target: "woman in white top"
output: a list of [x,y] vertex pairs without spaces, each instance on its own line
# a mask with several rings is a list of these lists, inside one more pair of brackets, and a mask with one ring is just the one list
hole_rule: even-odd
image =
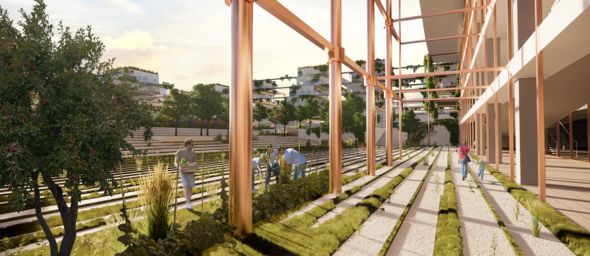
[[[183,186],[187,209],[193,209],[191,202],[192,190],[195,186],[194,171],[199,167],[195,165],[194,170],[189,170],[180,166],[181,159],[185,159],[186,163],[197,163],[197,158],[196,153],[192,149],[194,141],[190,138],[186,138],[184,142],[185,148],[178,151],[175,155],[174,166],[179,169],[180,173],[180,178]],[[185,172],[187,171],[193,171],[191,172]]]

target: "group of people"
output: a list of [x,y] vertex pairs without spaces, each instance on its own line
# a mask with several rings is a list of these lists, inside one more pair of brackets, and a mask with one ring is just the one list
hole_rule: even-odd
[[[266,181],[266,186],[268,186],[272,177],[274,176],[276,184],[280,182],[281,168],[281,160],[283,156],[287,165],[282,167],[286,169],[288,175],[294,172],[293,180],[297,180],[298,177],[305,178],[306,176],[306,169],[307,165],[306,158],[293,148],[286,148],[282,146],[275,150],[272,145],[268,144],[266,151],[262,157],[254,157],[252,161],[252,191],[258,191],[255,187],[255,172],[262,176],[261,166],[265,164],[267,165]],[[253,147],[253,154],[256,150]]]
[[[269,143],[265,153],[262,157],[254,157],[252,160],[252,191],[258,191],[255,187],[255,173],[262,175],[261,167],[263,163],[267,165],[266,184],[268,187],[271,176],[275,176],[275,181],[279,184],[281,171],[281,159],[283,156],[287,165],[282,168],[287,170],[287,176],[294,172],[293,180],[296,180],[300,177],[305,179],[306,175],[307,162],[304,156],[292,148],[285,148],[282,146],[275,150]],[[177,151],[175,155],[174,166],[179,169],[181,182],[183,186],[184,194],[186,201],[186,209],[193,209],[191,202],[192,190],[195,186],[194,172],[198,169],[196,152],[192,150],[194,142],[190,137],[184,140],[184,148]],[[190,163],[195,165],[190,166],[182,165],[184,163]]]
[[[468,173],[467,169],[467,165],[471,162],[471,158],[469,157],[469,153],[470,149],[466,144],[468,143],[464,142],[463,141],[463,145],[459,148],[460,155],[459,162],[461,164],[462,180],[466,179]],[[485,165],[489,163],[486,162],[482,160],[484,159],[480,159],[478,163],[479,167],[478,177],[480,177],[483,181],[484,177],[483,177],[485,170]]]

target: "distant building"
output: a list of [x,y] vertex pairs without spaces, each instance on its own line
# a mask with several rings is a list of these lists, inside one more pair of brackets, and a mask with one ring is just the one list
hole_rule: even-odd
[[[135,94],[135,98],[140,101],[151,101],[153,105],[159,107],[162,105],[162,101],[166,98],[168,94],[168,90],[163,86],[165,85],[159,83],[159,74],[156,72],[135,67],[128,66],[124,67],[116,68],[119,70],[117,77],[128,75],[136,77],[137,81],[137,85],[138,89]],[[120,80],[118,79],[114,79],[115,84],[119,84]]]

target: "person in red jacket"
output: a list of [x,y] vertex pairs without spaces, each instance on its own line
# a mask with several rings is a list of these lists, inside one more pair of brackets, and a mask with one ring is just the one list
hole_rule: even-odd
[[468,162],[466,161],[466,157],[470,150],[469,147],[466,146],[466,142],[463,142],[463,146],[459,148],[460,156],[460,160],[462,175],[464,181],[467,176],[467,166]]

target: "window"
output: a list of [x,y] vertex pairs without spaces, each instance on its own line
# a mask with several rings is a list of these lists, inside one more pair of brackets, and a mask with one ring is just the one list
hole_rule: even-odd
[[160,88],[160,95],[167,95],[167,89],[163,88]]
[[308,89],[307,94],[311,94],[311,91],[309,90]]
[[144,82],[145,81],[148,81],[148,78],[147,77],[143,77]]
[[154,79],[154,83],[157,83],[157,81],[158,80]]

